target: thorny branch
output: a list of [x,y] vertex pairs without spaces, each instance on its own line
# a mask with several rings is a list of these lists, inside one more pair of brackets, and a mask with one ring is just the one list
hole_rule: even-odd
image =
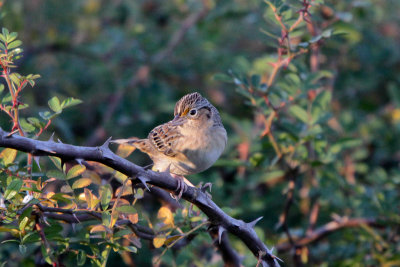
[[[109,140],[99,147],[91,147],[75,146],[61,143],[57,143],[51,140],[47,141],[39,141],[15,135],[11,135],[0,128],[0,147],[6,147],[29,153],[35,156],[53,156],[61,158],[62,162],[73,161],[82,161],[82,160],[99,162],[120,172],[132,178],[132,184],[139,183],[154,185],[165,190],[173,191],[176,190],[178,183],[176,179],[172,178],[170,174],[166,172],[156,172],[145,169],[114,154],[109,148]],[[183,193],[182,198],[192,203],[208,216],[211,226],[218,227],[218,235],[220,240],[224,231],[227,231],[241,239],[257,258],[261,258],[263,266],[279,266],[278,260],[256,234],[254,226],[261,218],[249,223],[233,218],[228,215],[207,196],[201,189],[193,187],[187,187]]]

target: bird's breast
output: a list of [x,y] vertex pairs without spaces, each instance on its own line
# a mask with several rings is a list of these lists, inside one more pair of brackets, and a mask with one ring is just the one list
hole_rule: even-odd
[[207,129],[201,129],[189,130],[184,134],[185,140],[185,146],[181,148],[181,152],[186,158],[186,160],[182,161],[181,165],[185,165],[188,170],[189,168],[191,173],[197,173],[205,170],[212,166],[215,162],[221,155],[225,148],[227,140],[227,136],[226,131],[223,127],[211,127]]

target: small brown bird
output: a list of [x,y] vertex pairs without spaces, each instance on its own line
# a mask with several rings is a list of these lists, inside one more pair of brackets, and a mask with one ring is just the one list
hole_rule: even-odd
[[179,179],[178,192],[178,198],[180,198],[186,186],[183,175],[188,175],[198,173],[207,169],[220,157],[227,143],[227,134],[217,110],[208,100],[196,92],[184,96],[176,103],[174,111],[174,119],[153,129],[146,139],[121,139],[112,141],[115,143],[132,145],[150,156],[154,163],[153,170],[162,171],[170,171],[171,175]]

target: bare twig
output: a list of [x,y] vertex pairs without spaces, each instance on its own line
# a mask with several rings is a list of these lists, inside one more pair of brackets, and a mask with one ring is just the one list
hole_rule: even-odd
[[[297,238],[293,237],[295,243],[297,247],[305,246],[315,242],[319,240],[336,231],[346,228],[351,228],[360,227],[363,225],[374,226],[372,227],[382,228],[383,226],[382,224],[378,223],[376,219],[360,218],[355,218],[351,219],[344,219],[340,221],[333,221],[326,224],[309,233],[308,235],[302,238]],[[290,242],[286,242],[277,245],[278,252],[284,252],[289,250],[292,248],[292,244]]]

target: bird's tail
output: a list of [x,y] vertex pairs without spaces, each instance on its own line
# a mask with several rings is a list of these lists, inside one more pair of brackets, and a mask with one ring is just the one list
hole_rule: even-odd
[[130,138],[128,139],[120,139],[112,140],[111,143],[114,143],[122,145],[129,145],[134,147],[145,153],[146,153],[151,157],[153,153],[154,148],[149,144],[149,140],[147,139]]
[[112,143],[119,144],[123,144],[134,145],[132,144],[136,143],[140,141],[140,139],[136,138],[131,138],[127,139],[118,139],[109,141]]

